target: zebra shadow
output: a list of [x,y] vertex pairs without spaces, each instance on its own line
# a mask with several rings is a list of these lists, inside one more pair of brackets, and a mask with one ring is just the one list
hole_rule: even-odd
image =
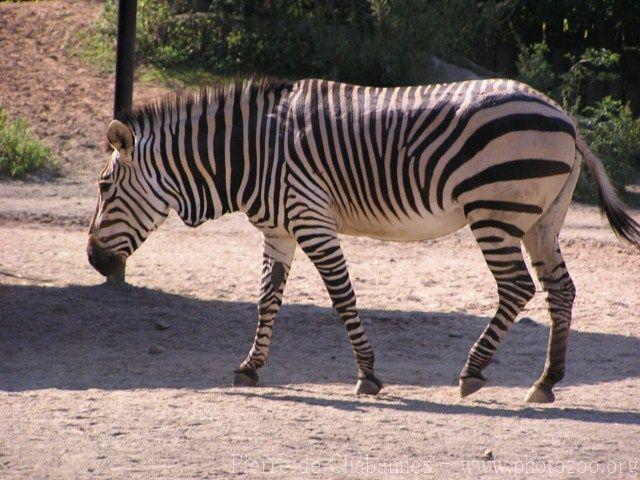
[[[252,303],[196,299],[146,288],[106,285],[55,287],[9,285],[0,286],[0,391],[19,391],[50,388],[73,390],[94,388],[112,390],[143,388],[183,388],[204,389],[230,386],[233,368],[245,357],[251,344],[256,323],[256,306]],[[361,314],[375,349],[377,373],[388,384],[455,385],[470,347],[488,322],[487,318],[464,314],[362,309]],[[331,308],[285,304],[277,321],[269,362],[260,373],[262,385],[278,388],[313,383],[343,383],[350,386],[354,382],[355,364],[343,326]],[[603,383],[640,376],[640,339],[614,334],[573,331],[571,337],[567,377],[562,385]],[[515,324],[488,372],[493,385],[527,387],[543,370],[548,331],[547,325],[529,320]],[[149,354],[151,346],[160,346],[161,353]],[[166,323],[167,329],[159,330],[158,320]]]

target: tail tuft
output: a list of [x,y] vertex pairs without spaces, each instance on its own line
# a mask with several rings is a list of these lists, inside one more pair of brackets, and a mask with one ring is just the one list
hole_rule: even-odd
[[602,195],[601,197],[601,207],[615,233],[629,242],[640,248],[640,224],[633,219],[625,210],[625,206],[620,199],[616,197],[614,202],[607,201],[607,199],[602,200]]
[[594,177],[600,202],[600,208],[606,216],[611,226],[615,233],[629,242],[640,248],[640,224],[629,215],[626,210],[626,206],[618,196],[607,175],[601,162],[589,148],[583,138],[577,134],[576,141],[577,148],[584,158],[589,169]]

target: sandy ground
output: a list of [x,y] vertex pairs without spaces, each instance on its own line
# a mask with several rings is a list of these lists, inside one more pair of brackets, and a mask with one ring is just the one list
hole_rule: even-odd
[[[128,286],[109,286],[85,261],[84,242],[95,196],[94,178],[104,158],[99,148],[111,106],[111,79],[68,57],[69,25],[85,26],[99,9],[99,2],[0,4],[0,47],[10,55],[0,66],[0,103],[13,115],[23,114],[59,155],[63,174],[0,182],[0,478],[432,478],[522,478],[536,475],[554,478],[635,478],[640,467],[640,332],[640,253],[615,239],[594,208],[573,206],[560,240],[578,290],[567,372],[554,405],[532,408],[521,401],[527,389],[543,369],[548,320],[542,293],[535,296],[488,369],[489,385],[469,399],[458,399],[457,377],[469,349],[496,308],[494,283],[468,230],[431,242],[392,244],[361,238],[342,239],[362,314],[377,355],[377,373],[387,386],[377,398],[354,397],[355,367],[343,326],[329,307],[328,295],[309,261],[298,250],[277,324],[269,363],[261,372],[261,387],[246,389],[230,387],[233,368],[245,357],[254,335],[261,254],[259,234],[238,214],[190,230],[173,217],[128,261]],[[162,354],[149,354],[151,345],[162,347]],[[156,322],[165,322],[170,328],[158,331]],[[76,88],[58,97],[55,91]]]

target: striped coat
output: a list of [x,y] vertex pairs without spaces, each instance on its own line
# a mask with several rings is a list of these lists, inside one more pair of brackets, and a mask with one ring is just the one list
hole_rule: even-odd
[[546,368],[527,396],[528,401],[553,401],[552,387],[564,376],[566,348],[575,290],[556,241],[584,159],[594,174],[605,211],[615,231],[640,246],[640,227],[623,209],[599,163],[579,135],[574,120],[555,103],[522,83],[498,79],[413,87],[374,88],[317,80],[295,82],[245,82],[218,86],[197,95],[187,94],[140,107],[111,123],[106,136],[114,152],[99,178],[100,196],[90,230],[87,250],[90,262],[105,276],[123,278],[126,259],[174,209],[187,225],[195,226],[233,211],[242,211],[264,235],[264,253],[258,326],[254,343],[246,358],[235,371],[236,385],[253,385],[258,381],[256,370],[266,363],[274,323],[296,246],[300,247],[315,265],[345,326],[358,366],[357,393],[376,394],[382,385],[374,373],[374,354],[359,317],[338,234],[361,235],[395,241],[414,241],[439,237],[469,225],[498,285],[499,307],[472,349],[459,377],[462,396],[475,392],[485,383],[483,372],[514,320],[536,291],[524,261],[521,244],[527,249],[548,299],[552,323]]

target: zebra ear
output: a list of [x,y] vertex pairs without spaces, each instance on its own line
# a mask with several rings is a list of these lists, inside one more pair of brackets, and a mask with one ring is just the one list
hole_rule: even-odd
[[108,127],[107,136],[107,140],[112,147],[120,153],[120,158],[131,161],[131,150],[134,144],[134,138],[133,133],[130,128],[118,120],[112,120]]

